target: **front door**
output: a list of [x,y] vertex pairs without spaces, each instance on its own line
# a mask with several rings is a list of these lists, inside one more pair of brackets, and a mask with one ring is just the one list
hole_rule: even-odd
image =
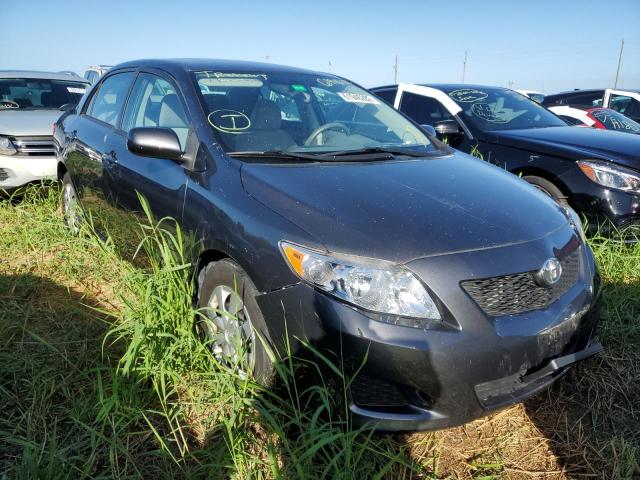
[[[108,148],[114,168],[119,207],[128,213],[132,213],[136,223],[146,221],[141,212],[141,197],[147,200],[155,219],[170,217],[180,222],[188,179],[189,161],[181,162],[167,159],[142,156],[130,152],[127,147],[127,133],[133,128],[156,127],[170,128],[176,133],[187,158],[193,143],[193,129],[191,129],[181,96],[171,81],[156,74],[141,72],[138,76],[131,91],[120,129],[108,138]],[[129,228],[141,230],[138,225],[132,224]]]

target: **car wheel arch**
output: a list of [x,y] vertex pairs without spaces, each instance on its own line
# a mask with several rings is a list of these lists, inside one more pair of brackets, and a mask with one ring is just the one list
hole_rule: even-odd
[[549,172],[536,168],[528,168],[526,167],[513,170],[512,173],[522,178],[527,177],[537,177],[547,181],[554,185],[557,189],[561,191],[564,197],[568,200],[572,197],[571,191],[568,187],[559,177],[549,174]]
[[58,162],[57,169],[57,176],[58,182],[62,182],[62,180],[65,174],[68,170],[63,162]]

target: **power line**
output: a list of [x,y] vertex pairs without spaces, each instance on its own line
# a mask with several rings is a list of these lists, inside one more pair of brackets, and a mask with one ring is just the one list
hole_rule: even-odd
[[463,65],[462,78],[462,83],[465,83],[465,79],[467,60],[467,51],[465,50]]
[[394,84],[397,84],[398,82],[398,61],[399,57],[396,53],[395,58],[395,62],[393,67],[394,73]]
[[614,85],[614,88],[618,88],[617,87],[621,65],[624,47],[624,39],[622,39],[621,44],[619,56],[616,73]]

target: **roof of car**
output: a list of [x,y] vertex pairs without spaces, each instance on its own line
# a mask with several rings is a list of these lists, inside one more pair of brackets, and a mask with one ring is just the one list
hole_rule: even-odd
[[[443,84],[414,84],[416,85],[433,88],[438,90],[447,91],[451,91],[459,89],[476,89],[489,88],[502,89],[506,91],[507,87],[502,87],[486,85],[466,84]],[[373,87],[369,90],[381,90],[386,89],[397,88],[398,85],[393,84],[391,85],[381,86],[377,87]]]
[[577,89],[566,91],[556,93],[548,95],[546,96],[549,97],[564,96],[580,94],[584,93],[588,94],[591,93],[600,93],[604,94],[605,89],[601,88],[602,89]]
[[125,62],[112,67],[112,70],[123,68],[152,67],[159,68],[168,71],[182,70],[185,71],[199,71],[232,70],[238,72],[248,72],[281,73],[287,72],[292,73],[305,73],[318,74],[319,72],[299,68],[267,63],[234,60],[214,59],[142,59]]
[[39,79],[62,80],[66,80],[77,81],[87,83],[87,81],[77,75],[70,72],[48,72],[40,71],[18,70],[0,70],[0,78],[22,78]]

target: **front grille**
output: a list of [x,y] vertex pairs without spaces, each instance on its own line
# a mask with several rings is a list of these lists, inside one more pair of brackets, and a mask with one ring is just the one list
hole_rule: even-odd
[[0,182],[2,182],[8,179],[8,173],[6,169],[0,168]]
[[53,142],[53,138],[50,136],[40,136],[36,137],[18,137],[10,138],[15,147],[18,155],[39,156],[53,156],[55,153]]
[[461,285],[464,289],[485,313],[490,316],[501,316],[518,314],[547,307],[570,289],[578,280],[580,268],[580,249],[576,249],[561,260],[562,267],[562,275],[559,281],[551,287],[540,286],[535,280],[535,271],[482,279],[462,281]]

